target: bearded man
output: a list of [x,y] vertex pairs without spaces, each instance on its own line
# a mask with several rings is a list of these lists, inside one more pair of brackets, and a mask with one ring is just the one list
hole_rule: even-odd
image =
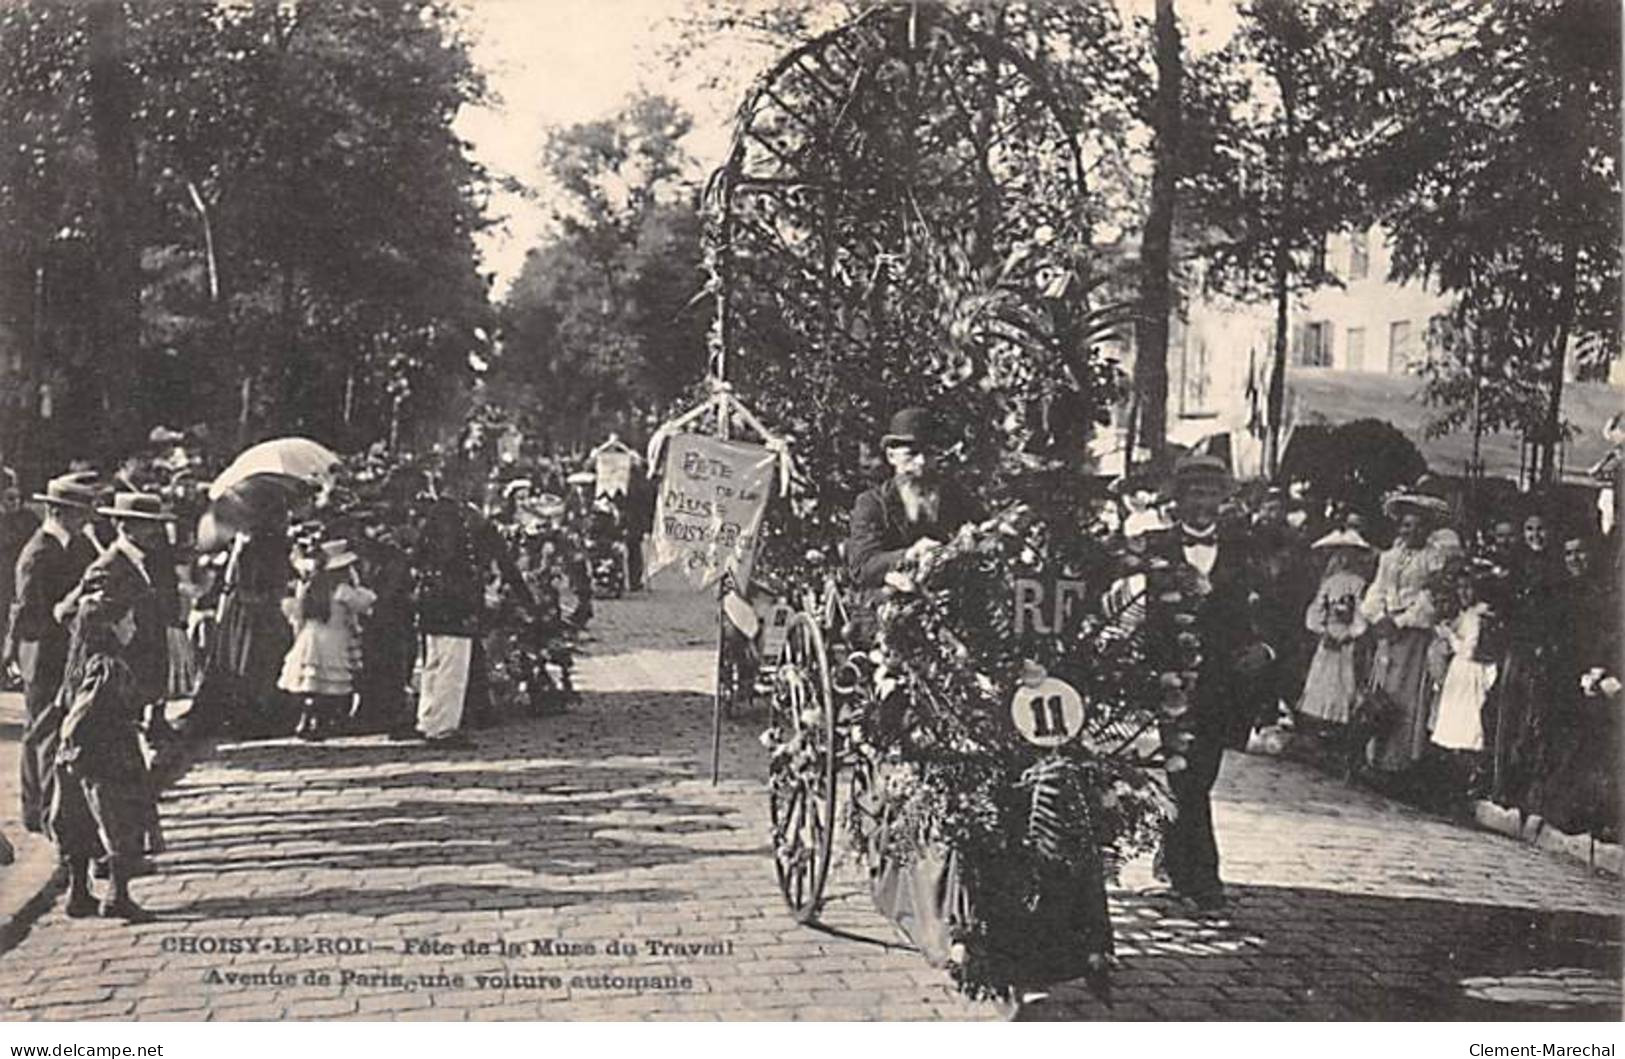
[[962,525],[980,521],[986,516],[980,504],[960,484],[942,475],[939,463],[942,446],[941,433],[930,411],[915,406],[896,413],[880,443],[893,474],[887,481],[860,494],[852,510],[846,556],[849,572],[863,599],[855,618],[862,641],[871,641],[875,628],[875,608],[885,587],[897,579],[899,566],[939,546]]

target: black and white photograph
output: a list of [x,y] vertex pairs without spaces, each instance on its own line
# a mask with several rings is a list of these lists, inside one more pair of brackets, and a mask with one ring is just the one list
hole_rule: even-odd
[[[270,1055],[272,1036],[159,1023],[1000,1022],[1457,1024],[1432,1050],[1404,1028],[1361,1054],[1614,1055],[1625,1011],[1620,781],[1625,772],[1625,359],[1622,355],[1621,7],[1618,0],[0,0],[0,1041],[52,1043],[55,1055],[191,1053],[155,1041]],[[398,1034],[333,1037],[314,1053],[430,1048]],[[1262,1056],[1317,1047],[1261,1028],[1246,1046]]]

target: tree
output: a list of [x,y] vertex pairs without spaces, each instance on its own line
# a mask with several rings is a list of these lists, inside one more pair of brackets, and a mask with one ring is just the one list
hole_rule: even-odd
[[1134,376],[1138,439],[1130,439],[1131,446],[1137,441],[1149,447],[1154,468],[1162,468],[1167,454],[1168,339],[1172,300],[1172,236],[1174,225],[1182,122],[1183,72],[1179,28],[1173,0],[1157,0],[1155,11],[1154,48],[1157,75],[1153,125],[1155,141],[1150,207],[1142,235],[1139,308]]
[[1229,112],[1217,114],[1211,140],[1201,143],[1207,157],[1193,160],[1186,177],[1193,235],[1209,286],[1247,300],[1270,300],[1275,310],[1265,461],[1269,474],[1276,473],[1289,343],[1288,316],[1291,296],[1336,280],[1325,269],[1322,251],[1327,235],[1362,222],[1370,206],[1364,183],[1372,111],[1359,104],[1370,96],[1362,87],[1391,27],[1374,6],[1359,10],[1336,0],[1254,0],[1244,8],[1241,28],[1230,45],[1206,59],[1193,80],[1220,87]]
[[[344,445],[381,437],[399,417],[431,427],[451,388],[466,385],[490,312],[471,237],[483,223],[483,176],[450,126],[459,108],[484,92],[451,13],[437,2],[65,4],[29,0],[0,14],[0,47],[12,61],[0,68],[0,130],[25,147],[0,173],[0,229],[9,261],[2,307],[24,354],[30,435],[50,435],[64,408],[73,415],[57,450],[39,453],[41,464],[72,454],[109,455],[158,422],[240,427],[242,441],[271,432],[304,431]],[[80,259],[117,281],[118,296],[101,299],[84,318],[106,320],[95,337],[84,335],[73,296],[80,284]],[[104,398],[89,392],[87,365],[122,350],[107,366],[151,386],[106,386]],[[39,420],[46,386],[58,414]],[[102,425],[118,425],[128,436],[89,434]]]
[[1333,500],[1346,503],[1354,510],[1373,518],[1381,513],[1383,496],[1392,490],[1411,486],[1427,469],[1427,463],[1414,444],[1402,432],[1385,421],[1369,418],[1356,420],[1331,428],[1312,424],[1298,427],[1294,432],[1291,445],[1283,456],[1282,477],[1308,481],[1310,496],[1321,501]]
[[1418,30],[1395,54],[1402,73],[1392,94],[1396,122],[1383,141],[1387,225],[1392,230],[1396,277],[1431,280],[1457,298],[1447,324],[1437,335],[1440,353],[1426,365],[1424,395],[1444,408],[1439,427],[1459,426],[1477,408],[1483,430],[1514,428],[1537,444],[1536,480],[1556,479],[1564,373],[1573,340],[1586,335],[1602,356],[1580,370],[1603,371],[1620,346],[1620,9],[1612,0],[1499,0],[1483,5],[1418,4]]
[[612,429],[634,437],[703,376],[710,301],[695,301],[704,288],[697,193],[689,175],[693,165],[679,143],[693,124],[682,109],[664,97],[640,95],[612,117],[559,129],[548,141],[544,161],[560,195],[557,236],[531,251],[503,306],[502,352],[491,388],[493,399],[529,412],[529,423],[556,443],[590,446]]

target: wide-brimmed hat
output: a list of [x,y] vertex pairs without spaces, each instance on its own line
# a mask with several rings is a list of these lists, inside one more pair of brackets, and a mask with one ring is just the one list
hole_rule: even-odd
[[555,494],[549,493],[544,493],[531,499],[531,507],[540,518],[555,518],[563,516],[567,510],[567,506],[564,500]]
[[899,411],[892,416],[887,430],[881,440],[882,446],[909,444],[914,445],[936,445],[940,443],[939,425],[935,417],[928,409],[921,407],[909,407]]
[[530,490],[534,489],[533,482],[528,478],[515,478],[504,485],[501,495],[505,500],[510,499],[513,495],[521,490]]
[[164,511],[162,499],[155,494],[135,492],[116,492],[111,507],[97,507],[97,513],[116,520],[121,519],[166,522],[175,521],[175,516]]
[[1350,548],[1368,551],[1372,550],[1372,545],[1356,530],[1348,528],[1331,531],[1310,545],[1312,549]]
[[349,566],[358,561],[358,557],[351,549],[347,539],[336,539],[323,542],[315,552],[303,552],[294,557],[293,562],[295,569],[302,573],[309,573],[319,570],[338,570]]
[[73,508],[89,511],[94,509],[101,494],[97,474],[93,471],[84,471],[62,475],[50,480],[44,493],[34,494],[33,499],[50,505]]
[[1417,492],[1404,492],[1390,496],[1384,501],[1383,508],[1384,514],[1391,519],[1397,519],[1408,513],[1414,513],[1430,519],[1442,519],[1448,517],[1451,509],[1449,503],[1442,498]]
[[594,472],[587,470],[582,470],[569,474],[566,479],[566,483],[572,485],[586,485],[596,483],[597,477]]

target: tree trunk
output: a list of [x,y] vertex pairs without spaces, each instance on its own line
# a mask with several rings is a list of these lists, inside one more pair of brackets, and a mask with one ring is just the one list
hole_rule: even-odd
[[[92,425],[92,443],[102,458],[124,450],[143,435],[155,410],[150,385],[151,373],[141,361],[139,250],[135,232],[136,154],[131,122],[135,86],[126,65],[127,25],[123,4],[117,0],[99,0],[89,8],[89,80],[90,116],[97,161],[98,221],[96,267],[99,292],[96,333],[98,347],[91,366],[93,377],[86,381],[98,409],[86,423]],[[115,388],[108,384],[114,378],[127,380]],[[115,392],[128,395],[114,406]]]
[[1578,260],[1578,237],[1571,232],[1565,242],[1562,282],[1548,378],[1549,403],[1538,450],[1539,482],[1546,485],[1555,485],[1559,478],[1558,457],[1562,429],[1561,410],[1567,350],[1577,298]]
[[1172,303],[1170,278],[1172,233],[1175,213],[1178,152],[1182,121],[1182,69],[1179,31],[1173,0],[1156,0],[1154,36],[1158,79],[1155,106],[1155,163],[1149,212],[1142,240],[1139,315],[1133,380],[1139,404],[1139,424],[1128,440],[1132,448],[1137,440],[1149,450],[1151,467],[1159,472],[1165,468],[1167,453],[1168,347]]
[[306,411],[305,398],[308,391],[307,366],[298,347],[299,333],[297,316],[298,304],[295,265],[285,261],[280,268],[280,331],[282,346],[280,353],[281,391],[278,430],[283,433],[293,432],[302,427]]
[[1267,399],[1268,421],[1265,439],[1264,468],[1267,478],[1274,479],[1279,472],[1282,454],[1280,448],[1288,351],[1289,308],[1292,238],[1296,221],[1294,205],[1299,169],[1296,79],[1291,57],[1284,56],[1277,77],[1281,92],[1285,132],[1282,164],[1281,199],[1276,233],[1272,281],[1276,313],[1272,371],[1269,381]]

